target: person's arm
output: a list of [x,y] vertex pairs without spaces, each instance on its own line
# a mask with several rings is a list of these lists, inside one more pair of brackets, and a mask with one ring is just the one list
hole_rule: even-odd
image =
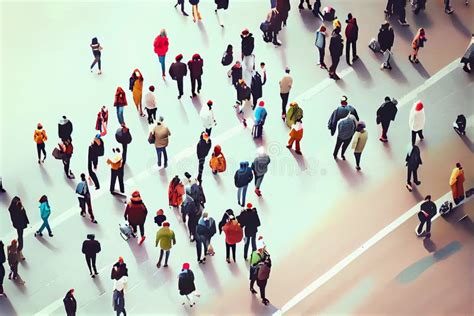
[[360,134],[359,132],[356,132],[353,139],[352,144],[352,149],[356,150],[355,149],[357,145],[359,140]]
[[174,230],[172,233],[172,237],[173,245],[175,245],[176,244],[176,240]]

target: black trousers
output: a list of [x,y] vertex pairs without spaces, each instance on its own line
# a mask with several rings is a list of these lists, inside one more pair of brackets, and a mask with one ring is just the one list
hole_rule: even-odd
[[394,0],[388,0],[387,3],[386,7],[386,11],[390,14],[393,14],[394,8]]
[[88,267],[91,275],[94,271],[94,273],[97,274],[96,261],[96,255],[90,256],[86,255],[85,258]]
[[417,233],[420,234],[423,232],[423,228],[426,222],[426,233],[430,233],[431,227],[431,217],[426,218],[423,213],[419,213],[418,217],[420,221],[420,223],[417,228]]
[[[309,0],[306,0],[306,5],[307,3],[308,8],[311,8],[311,5]],[[298,5],[303,6],[303,4],[305,0],[300,0],[300,4]]]
[[69,178],[70,174],[70,160],[71,158],[69,157],[67,158],[65,158],[62,160],[63,162],[64,171],[67,177],[68,176]]
[[423,130],[418,130],[420,131],[412,131],[412,145],[414,145],[416,141],[416,139],[417,133],[420,138],[420,140],[424,139],[424,137],[422,131]]
[[3,284],[4,279],[5,275],[5,269],[2,262],[1,264],[0,262],[0,294],[3,294],[4,293]]
[[201,256],[203,253],[205,258],[207,251],[209,243],[209,241],[207,240],[201,240],[200,238],[196,238],[195,241],[196,244],[197,258],[198,261],[201,260]]
[[100,188],[100,186],[98,178],[95,172],[94,172],[92,160],[89,160],[88,165],[88,171],[89,175],[94,183],[95,188],[98,189]]
[[94,58],[94,60],[90,67],[91,70],[96,64],[98,64],[99,72],[101,69],[101,52],[99,51],[97,52],[93,52]]
[[260,295],[263,301],[265,298],[266,300],[265,291],[267,283],[267,280],[261,281],[262,280],[258,280],[257,283],[258,286],[260,291]]
[[202,175],[205,161],[205,157],[203,158],[199,158],[198,161],[198,174],[197,178],[201,183],[202,178]]
[[43,153],[44,157],[45,158],[46,158],[45,143],[40,143],[42,144],[37,144],[37,152],[38,160],[41,160],[41,153]]
[[350,51],[352,46],[352,57],[353,59],[356,55],[357,56],[356,46],[356,42],[355,40],[353,41],[347,41],[346,44],[346,48],[345,46],[346,52],[346,61],[349,65],[350,63]]
[[151,109],[145,108],[147,112],[148,118],[148,123],[151,124],[156,120],[156,116],[157,108]]
[[411,179],[413,174],[413,178],[414,182],[418,182],[417,168],[413,168],[407,167],[407,183],[410,184],[411,184]]
[[118,178],[120,190],[121,193],[124,193],[124,171],[122,166],[121,168],[117,170],[111,169],[111,175],[110,190],[112,193],[115,189],[115,185],[117,178]]
[[162,257],[163,259],[163,255],[165,252],[165,265],[169,264],[168,263],[169,256],[170,254],[170,250],[166,250],[160,249],[160,254],[158,262],[161,266]]
[[282,101],[282,114],[286,115],[286,109],[289,97],[289,93],[280,93],[280,94]]
[[325,54],[325,49],[323,48],[319,48],[318,46],[319,56],[319,64],[325,66],[324,60]]
[[133,230],[136,235],[137,231],[137,227],[139,227],[140,231],[140,233],[141,237],[145,236],[145,232],[144,223],[142,224],[135,224],[129,223]]
[[256,250],[256,233],[250,236],[246,236],[245,238],[244,253],[244,258],[247,258],[248,250],[251,241],[252,247],[252,252]]
[[79,203],[81,210],[81,215],[85,214],[86,210],[86,204],[87,206],[87,210],[92,220],[94,219],[93,211],[92,208],[90,195],[82,197],[78,197]]
[[212,127],[210,128],[206,128],[205,131],[208,135],[209,136],[211,136]]
[[231,244],[226,243],[226,259],[230,259],[230,250],[232,250],[232,255],[234,262],[236,261],[235,256],[236,258],[236,244],[231,245]]
[[198,93],[200,92],[202,85],[201,76],[197,76],[199,77],[191,77],[191,88],[193,96],[195,93],[196,83],[197,81],[197,89]]
[[177,84],[179,95],[180,96],[184,95],[183,94],[183,78],[177,78]]
[[384,139],[387,139],[387,133],[390,125],[390,121],[383,121],[381,122],[382,128],[382,136],[380,136]]
[[332,63],[330,67],[329,72],[331,74],[335,74],[336,72],[337,67],[340,60],[340,56],[335,56],[331,55],[331,59]]
[[23,246],[23,235],[24,229],[16,229],[17,231],[18,248],[19,253],[21,250],[22,252]]
[[401,4],[397,4],[396,7],[394,7],[395,12],[396,10],[395,14],[397,14],[400,21],[402,22],[406,22],[406,16],[405,5]]
[[127,154],[128,144],[122,144],[122,157],[123,165],[126,164]]
[[360,162],[361,156],[362,153],[354,153],[355,158],[356,162],[356,166],[358,167],[360,166]]
[[337,154],[342,144],[342,148],[341,155],[344,156],[345,152],[351,141],[351,139],[343,140],[338,137],[337,138],[337,139],[333,154],[333,156],[337,156]]

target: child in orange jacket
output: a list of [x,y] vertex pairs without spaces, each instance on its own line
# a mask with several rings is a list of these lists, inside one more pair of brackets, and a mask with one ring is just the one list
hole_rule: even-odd
[[[47,140],[47,135],[41,123],[37,123],[37,128],[34,133],[34,140],[36,144],[37,148],[38,162],[39,164],[43,162],[43,164],[46,158],[45,143]],[[41,159],[41,153],[43,153],[44,157],[45,158]]]
[[302,154],[300,150],[300,142],[303,136],[303,127],[301,119],[298,119],[295,124],[293,124],[289,134],[290,138],[286,147],[289,149],[292,149],[293,143],[296,142],[296,148],[295,153],[299,155],[303,155]]

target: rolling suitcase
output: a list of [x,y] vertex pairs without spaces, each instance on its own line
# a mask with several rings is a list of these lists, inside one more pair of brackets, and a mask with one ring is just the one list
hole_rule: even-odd
[[252,134],[253,138],[261,138],[263,133],[263,125],[261,124],[255,124],[252,129]]
[[374,38],[372,38],[369,43],[368,46],[374,53],[379,53],[381,48],[380,49],[380,45],[378,41]]

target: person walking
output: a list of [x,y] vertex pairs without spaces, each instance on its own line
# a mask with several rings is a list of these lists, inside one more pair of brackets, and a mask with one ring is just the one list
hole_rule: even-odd
[[229,221],[231,216],[234,216],[234,213],[232,209],[227,209],[224,213],[222,218],[220,222],[218,224],[219,234],[222,234],[222,230],[224,225]]
[[188,15],[184,10],[184,0],[177,0],[177,2],[174,7],[176,8],[179,4],[180,5],[182,14],[184,15],[182,16],[188,16]]
[[123,195],[124,191],[124,171],[122,157],[121,153],[119,148],[112,148],[113,154],[112,158],[107,159],[106,163],[110,165],[111,169],[110,194],[115,194],[115,184],[117,179],[118,179],[120,191]]
[[63,166],[64,172],[68,179],[74,179],[75,177],[73,173],[70,169],[70,163],[72,156],[74,148],[72,144],[72,140],[70,139],[65,139],[62,143],[58,144],[61,155],[61,159],[63,163]]
[[[249,103],[250,103],[251,95],[251,90],[248,86],[245,80],[241,79],[240,79],[237,86],[236,87],[236,91],[237,95],[236,97],[237,101],[235,106],[234,106],[238,112],[238,114],[243,114],[245,106]],[[245,118],[242,119],[245,121]]]
[[73,125],[71,121],[65,116],[64,117],[63,115],[58,124],[58,136],[63,142],[66,140],[72,140],[71,136],[73,131]]
[[178,175],[176,175],[171,181],[168,188],[168,194],[169,206],[172,207],[176,207],[176,208],[180,207],[183,201],[183,197],[185,194],[185,190],[184,185],[181,181]]
[[228,72],[228,77],[231,78],[231,82],[235,89],[237,86],[239,83],[239,82],[243,77],[243,71],[241,63],[237,60],[235,63]]
[[164,222],[163,227],[158,230],[156,236],[155,247],[159,247],[157,246],[160,245],[160,254],[159,259],[156,265],[159,269],[161,266],[162,258],[165,253],[165,260],[164,267],[168,267],[168,261],[170,253],[171,248],[176,244],[176,240],[174,231],[170,229],[170,222]]
[[101,246],[99,241],[95,240],[95,235],[93,234],[88,234],[87,239],[83,242],[82,247],[82,252],[85,256],[86,261],[88,268],[89,269],[91,278],[96,278],[94,277],[100,273],[97,272],[96,263],[96,258],[97,254],[101,252]]
[[223,153],[220,145],[216,145],[211,156],[211,158],[209,162],[209,165],[214,175],[217,175],[217,173],[221,173],[225,171],[226,169],[226,159]]
[[217,16],[221,27],[225,27],[224,26],[223,22],[221,18],[218,14],[218,10],[223,9],[223,10],[227,10],[229,5],[229,0],[216,0],[214,1],[216,5],[216,6],[215,10],[214,10]]
[[114,107],[116,107],[117,116],[119,124],[125,123],[123,114],[124,108],[128,104],[127,101],[125,92],[121,87],[117,87],[115,95],[114,103]]
[[[166,77],[165,68],[166,70],[165,63],[165,58],[169,48],[169,42],[166,31],[165,29],[161,29],[159,35],[155,38],[154,43],[154,51],[157,55],[159,60],[159,62],[161,65],[162,74],[162,78],[164,81]],[[184,11],[184,0],[181,0],[181,9],[184,15],[188,16],[187,15]]]
[[[47,140],[47,136],[46,132],[43,128],[43,126],[41,123],[37,123],[37,128],[34,133],[34,140],[36,144],[37,153],[38,159],[38,164],[44,163],[46,156],[45,143]],[[43,153],[43,159],[41,159],[41,153]]]
[[3,283],[5,275],[5,271],[4,264],[6,261],[6,257],[5,252],[4,245],[3,241],[0,240],[0,297],[5,296],[6,296],[5,291],[4,293]]
[[336,80],[340,80],[340,77],[336,74],[336,70],[339,63],[341,57],[343,53],[344,45],[342,37],[340,34],[340,28],[335,28],[333,32],[332,33],[329,46],[329,50],[331,57],[331,65],[329,69],[329,78]]
[[286,115],[286,124],[290,129],[298,120],[302,120],[303,116],[303,109],[299,106],[297,102],[294,101],[290,103],[290,107],[287,112]]
[[177,82],[178,92],[178,99],[182,99],[181,98],[184,92],[183,91],[183,79],[187,74],[187,69],[186,64],[180,61],[182,60],[184,55],[180,54],[175,57],[175,62],[170,65],[169,71],[170,77]]
[[342,96],[342,98],[340,102],[340,106],[337,107],[333,112],[330,117],[328,121],[328,128],[330,131],[332,136],[335,134],[339,120],[345,118],[349,113],[353,115],[356,119],[358,122],[359,118],[358,114],[356,110],[352,105],[348,104],[348,99],[346,96]]
[[319,29],[316,31],[315,38],[315,45],[317,48],[319,52],[319,60],[318,65],[319,65],[321,69],[326,69],[327,71],[327,67],[324,61],[325,54],[326,40],[326,35],[327,37],[326,31],[326,27],[322,24]]
[[74,289],[70,289],[66,294],[63,300],[63,302],[66,313],[67,316],[74,316],[76,315],[77,307],[77,302],[74,296]]
[[40,199],[39,201],[40,205],[39,205],[41,220],[42,218],[43,223],[39,229],[35,232],[34,236],[37,237],[41,237],[43,236],[42,231],[46,228],[50,237],[53,237],[52,231],[49,224],[49,218],[51,214],[51,209],[46,195],[43,195]]
[[10,268],[10,272],[8,277],[11,281],[11,279],[16,280],[19,278],[19,282],[20,284],[24,284],[25,283],[21,278],[18,273],[19,257],[19,253],[17,244],[17,240],[12,240],[10,244],[7,248],[7,253],[8,263]]
[[208,99],[207,104],[207,109],[206,107],[202,107],[200,111],[200,117],[202,121],[203,126],[205,129],[205,134],[206,132],[208,136],[211,136],[211,132],[213,127],[217,125],[212,107],[213,107],[213,101]]
[[104,107],[103,105],[98,113],[96,121],[96,125],[95,129],[98,131],[100,136],[104,136],[107,134],[108,116],[108,110],[106,106],[104,104]]
[[101,138],[100,134],[97,134],[88,148],[88,173],[94,184],[96,190],[100,190],[100,184],[97,176],[95,172],[98,166],[98,158],[104,155],[104,143]]
[[255,181],[255,194],[260,197],[262,194],[260,189],[263,179],[265,175],[268,171],[268,165],[270,164],[271,160],[267,153],[265,152],[265,148],[260,146],[257,150],[257,156],[252,163],[251,168],[252,169]]
[[197,179],[201,184],[202,180],[202,175],[204,167],[205,159],[207,156],[211,148],[212,144],[211,140],[209,136],[206,132],[202,132],[199,141],[196,147],[196,152],[198,160],[198,174]]
[[141,238],[137,244],[142,245],[146,237],[145,234],[145,229],[144,225],[146,220],[146,218],[148,211],[141,198],[139,191],[134,191],[130,200],[126,207],[124,215],[125,220],[129,223],[132,228],[134,233],[137,234],[137,227],[139,227],[140,231]]
[[243,61],[244,57],[249,56],[253,53],[254,49],[254,39],[253,34],[249,32],[249,31],[246,27],[241,33],[240,38],[241,36],[241,58]]
[[424,44],[427,40],[424,28],[419,28],[412,42],[412,46],[413,52],[408,57],[408,58],[411,63],[415,63],[417,64],[419,63],[418,54],[420,48],[424,47]]
[[407,182],[406,187],[409,192],[412,192],[412,185],[411,180],[413,174],[413,178],[415,185],[419,186],[422,182],[418,180],[418,176],[417,172],[419,167],[422,163],[419,146],[413,145],[412,145],[407,154],[405,161],[406,161],[407,171]]
[[81,181],[77,184],[76,189],[76,193],[78,197],[79,205],[81,210],[80,215],[85,218],[86,210],[86,204],[87,206],[87,210],[90,216],[91,222],[97,225],[97,221],[95,219],[91,203],[91,196],[88,185],[86,179],[85,173],[81,173],[80,177]]
[[[195,202],[191,195],[191,186],[186,186],[185,189],[185,198],[182,204],[181,208],[181,212],[183,224],[186,224],[186,219],[191,215],[189,214],[193,214],[197,213],[196,209],[197,207]],[[192,228],[189,224],[189,218],[188,220],[188,228],[191,228],[189,231],[189,237],[191,241],[192,239],[192,233],[193,229]]]
[[346,161],[345,152],[350,143],[353,136],[356,130],[357,121],[353,114],[349,114],[344,119],[339,120],[338,127],[338,132],[337,139],[333,154],[334,159],[337,160],[337,155],[342,144],[341,158]]
[[[196,289],[194,281],[194,275],[190,267],[190,263],[184,263],[181,271],[178,277],[178,287],[180,295],[184,296],[191,307],[195,306],[194,297]],[[182,305],[186,305],[186,301],[183,301]]]
[[390,124],[395,118],[398,110],[396,106],[398,102],[395,98],[390,99],[387,95],[384,100],[384,102],[378,109],[376,113],[376,123],[381,124],[382,128],[382,136],[378,139],[382,142],[388,142],[388,138],[387,135]]
[[[198,263],[204,264],[206,260],[206,255],[214,255],[213,249],[210,243],[211,242],[211,238],[215,235],[216,231],[216,226],[215,222],[213,218],[209,216],[207,212],[203,212],[202,216],[199,221],[196,227],[196,241],[197,259]],[[201,254],[203,256],[201,259]]]
[[133,92],[132,93],[133,99],[136,106],[137,110],[142,117],[146,115],[143,114],[142,103],[142,99],[143,83],[144,79],[139,69],[135,69],[132,74],[129,80],[129,90]]
[[166,215],[164,215],[164,213],[163,209],[159,209],[157,212],[155,218],[154,216],[154,221],[157,225],[158,227],[162,227],[162,225],[166,220]]
[[391,51],[394,41],[394,32],[388,21],[385,21],[381,26],[377,38],[378,42],[380,46],[380,50],[383,54],[383,62],[381,65],[381,69],[387,69],[391,70],[392,68],[390,63],[391,55],[392,55]]
[[263,100],[259,102],[259,106],[258,107],[254,112],[254,117],[255,123],[253,133],[253,138],[261,138],[263,134],[263,127],[265,123],[267,115],[267,112],[264,106],[265,106],[265,102]]
[[185,189],[190,192],[188,193],[191,197],[196,207],[187,208],[188,221],[187,224],[190,235],[190,242],[194,242],[196,237],[196,227],[201,216],[204,208],[205,199],[203,189],[202,191],[202,186],[196,183],[191,186],[192,187]]
[[361,121],[360,120],[357,124],[356,131],[353,138],[352,145],[352,149],[354,150],[354,154],[356,163],[356,170],[360,171],[361,170],[360,166],[360,162],[361,156],[366,144],[368,136],[368,133],[365,128],[366,127],[365,122]]
[[147,113],[148,119],[148,124],[152,124],[156,119],[156,114],[157,110],[156,103],[156,99],[154,93],[155,89],[156,88],[152,85],[149,86],[149,91],[145,96],[145,109]]
[[[298,7],[300,10],[304,10],[304,6],[303,5],[305,0],[300,0],[300,3]],[[306,3],[309,10],[312,10],[312,7],[309,0],[306,0]]]
[[282,120],[285,120],[287,110],[286,110],[288,102],[290,92],[293,84],[293,80],[291,76],[290,75],[290,70],[287,66],[285,69],[285,74],[279,83],[280,87],[280,95],[282,102]]
[[303,155],[300,149],[300,141],[302,140],[303,134],[303,125],[301,119],[299,119],[294,123],[296,124],[293,124],[289,133],[290,138],[286,147],[291,150],[294,142],[296,142],[295,149],[295,153],[299,155]]
[[466,73],[470,73],[473,68],[474,60],[474,34],[471,34],[471,39],[466,49],[466,50],[461,58],[460,62],[463,64],[463,68],[462,68]]
[[425,125],[425,113],[423,104],[421,101],[417,101],[413,106],[411,110],[410,109],[409,120],[409,126],[411,130],[411,137],[412,145],[414,145],[416,141],[416,136],[418,135],[420,139],[420,141],[424,140],[423,130]]
[[256,241],[256,235],[258,231],[258,227],[261,225],[257,210],[251,203],[247,203],[247,208],[243,210],[239,216],[236,217],[240,225],[244,230],[245,238],[244,237],[245,242],[244,247],[244,260],[247,260],[248,249],[251,242],[252,249],[251,253],[257,250]]
[[281,14],[281,20],[283,24],[283,26],[286,26],[289,13],[290,9],[291,11],[290,0],[277,0],[276,9],[276,10],[280,16]]
[[234,262],[236,262],[236,244],[240,242],[243,238],[243,231],[239,223],[234,215],[230,215],[228,221],[223,225],[222,230],[225,234],[226,254],[226,259],[227,263],[230,263],[230,251],[232,251],[232,257]]
[[98,41],[97,37],[93,37],[95,38],[92,38],[90,46],[91,47],[94,58],[94,60],[90,67],[90,71],[93,72],[93,69],[96,64],[97,64],[99,71],[98,70],[98,75],[100,75],[102,74],[101,67],[101,52],[103,49],[99,42]]
[[[422,236],[425,232],[425,238],[431,238],[431,221],[433,217],[437,214],[437,208],[435,203],[431,199],[431,195],[427,195],[424,200],[420,207],[420,211],[418,213],[418,218],[420,221],[419,225],[417,225],[415,232],[418,237]],[[426,229],[424,232],[423,228],[426,223]]]
[[262,82],[262,77],[259,72],[254,70],[253,73],[251,81],[251,92],[253,105],[251,110],[255,110],[256,105],[257,107],[258,99],[262,98],[263,92],[263,85],[265,85],[267,77],[266,76],[266,72],[263,64],[262,68],[263,76],[263,80]]
[[200,94],[200,91],[202,86],[202,82],[201,78],[203,73],[203,60],[200,55],[196,53],[196,54],[193,55],[191,60],[189,60],[187,64],[189,69],[191,82],[191,91],[192,93],[191,98],[195,97],[196,95],[196,82],[197,84],[197,93]]
[[[452,14],[454,11],[454,9],[452,9],[451,4],[450,5],[451,0],[444,0],[444,12],[447,14]],[[467,5],[467,0],[466,3]]]
[[271,267],[271,260],[269,254],[268,257],[267,255],[263,261],[264,262],[259,263],[259,266],[257,274],[257,284],[259,288],[262,301],[263,305],[268,305],[269,301],[266,297],[265,289],[270,275]]
[[198,5],[200,1],[201,0],[189,0],[190,5],[191,3],[192,9],[193,22],[200,21],[201,21],[202,17],[200,12],[199,11]]
[[123,277],[123,278],[117,281],[115,285],[115,288],[113,292],[113,304],[114,312],[115,310],[117,316],[119,316],[122,314],[126,316],[124,292],[128,278],[127,277]]
[[271,9],[267,14],[264,24],[266,27],[265,32],[264,30],[263,40],[268,43],[268,42],[272,42],[276,47],[281,46],[281,42],[278,41],[278,34],[281,30],[282,26],[281,14],[275,9]]
[[115,281],[117,281],[121,279],[125,276],[129,277],[128,276],[128,271],[126,263],[124,261],[123,257],[119,257],[117,262],[113,265],[111,272],[111,279]]
[[22,253],[23,247],[23,235],[24,229],[26,229],[29,223],[29,220],[27,216],[26,211],[21,200],[18,196],[14,196],[12,200],[8,209],[13,227],[16,229],[17,233],[18,248],[19,258],[21,261],[26,260]]
[[167,126],[163,123],[164,119],[161,115],[157,121],[157,125],[153,128],[152,133],[154,137],[154,142],[157,155],[157,163],[160,168],[162,164],[162,155],[164,160],[164,168],[167,168],[168,164],[168,158],[166,148],[169,143],[169,137],[171,134]]
[[454,202],[457,205],[463,201],[465,196],[465,193],[463,184],[465,180],[464,171],[462,165],[458,162],[455,167],[452,171],[449,182],[451,189]]
[[409,26],[409,25],[406,21],[406,12],[405,7],[406,9],[407,0],[393,0],[393,7],[394,15],[395,13],[398,17],[398,22],[403,26]]
[[127,155],[127,149],[132,140],[132,136],[129,129],[126,125],[125,123],[122,123],[120,128],[117,129],[115,135],[116,141],[122,145],[122,157],[123,165],[127,164],[126,163]]
[[346,21],[347,25],[345,30],[346,44],[346,61],[348,65],[351,65],[350,60],[350,50],[352,46],[352,62],[354,62],[359,58],[357,54],[356,43],[357,43],[358,35],[359,27],[358,29],[357,21],[355,17],[353,17],[351,13],[349,13]]
[[253,177],[253,173],[251,168],[249,167],[249,163],[245,161],[240,163],[240,168],[235,172],[234,179],[234,183],[238,190],[237,191],[237,196],[238,204],[243,207],[245,204],[247,188],[248,188],[248,184],[252,181]]

